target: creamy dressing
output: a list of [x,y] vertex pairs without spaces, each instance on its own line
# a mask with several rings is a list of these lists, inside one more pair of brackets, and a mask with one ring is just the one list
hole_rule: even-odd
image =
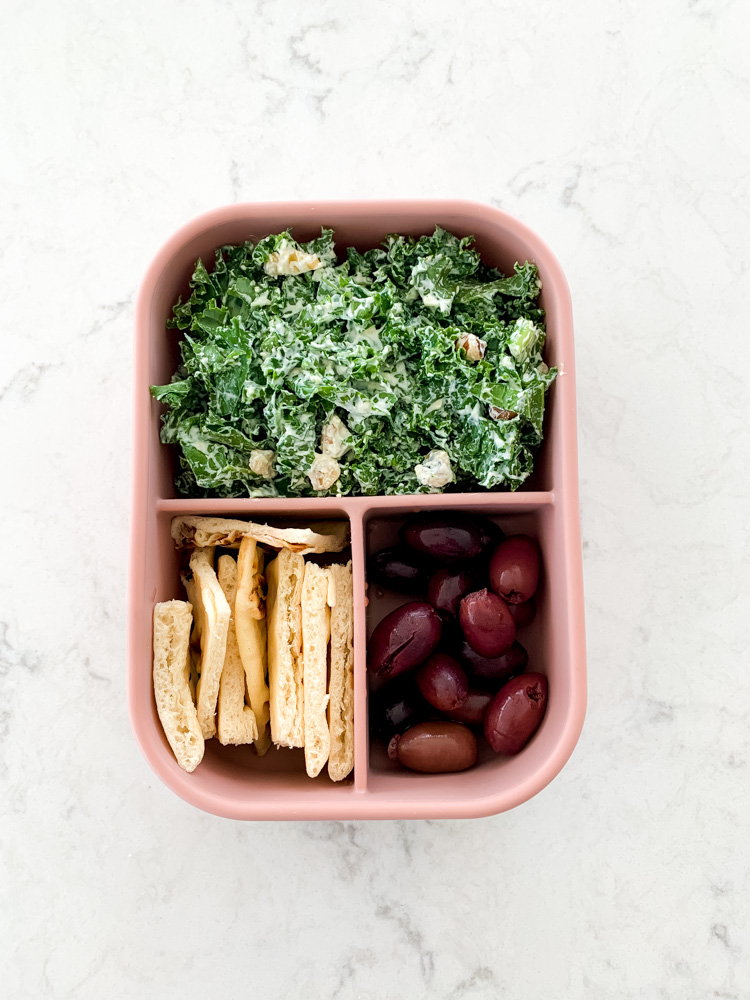
[[[163,440],[190,447],[190,462],[201,488],[237,483],[238,495],[301,495],[333,489],[337,493],[439,491],[450,483],[515,486],[529,474],[534,432],[540,435],[545,388],[555,376],[543,361],[544,330],[537,310],[526,316],[507,309],[508,298],[541,287],[532,265],[521,265],[512,291],[483,293],[483,284],[466,271],[465,243],[437,230],[434,236],[406,244],[402,237],[391,238],[388,252],[365,258],[352,254],[353,273],[336,265],[331,235],[301,248],[286,234],[266,239],[258,254],[251,249],[228,262],[229,284],[245,303],[238,314],[237,299],[226,302],[207,286],[204,271],[193,288],[206,287],[204,328],[199,309],[192,304],[187,318],[194,354],[179,377],[199,390],[182,411],[190,421],[179,427],[179,410],[185,389],[174,392],[175,423],[164,422]],[[519,413],[511,423],[491,420],[490,406]],[[251,450],[242,441],[266,444]],[[220,357],[224,343],[232,360]]]

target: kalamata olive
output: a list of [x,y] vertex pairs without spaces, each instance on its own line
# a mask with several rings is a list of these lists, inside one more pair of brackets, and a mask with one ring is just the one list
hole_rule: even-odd
[[430,571],[427,561],[417,553],[404,546],[394,546],[382,550],[374,554],[368,561],[368,578],[381,585],[394,591],[411,593],[425,590]]
[[506,538],[494,551],[490,561],[490,588],[509,604],[518,604],[528,601],[534,594],[537,588],[539,579],[541,559],[539,547],[535,540],[525,535],[517,535]]
[[451,721],[420,722],[402,734],[393,737],[388,748],[388,755],[391,760],[396,760],[409,769],[426,773],[440,773],[462,771],[474,765],[477,758],[477,743],[473,732],[465,726]]
[[470,560],[476,558],[482,551],[482,533],[476,523],[477,519],[461,513],[425,512],[409,518],[403,525],[399,533],[402,541],[412,549],[420,554],[432,557],[439,561],[449,563],[461,560]]
[[495,594],[485,588],[465,596],[460,602],[459,619],[465,638],[475,651],[486,657],[495,657],[510,647],[515,639],[515,625],[505,602]]
[[472,726],[481,727],[488,707],[494,696],[494,692],[488,689],[470,686],[468,692],[467,697],[463,704],[457,708],[446,713],[452,720]]
[[370,696],[368,711],[371,735],[387,740],[396,733],[400,733],[426,717],[425,705],[412,675],[405,675],[386,684],[378,691]]
[[496,657],[483,657],[474,650],[468,642],[464,641],[459,651],[459,660],[478,678],[503,680],[507,679],[523,670],[528,663],[528,654],[526,650],[519,642],[515,641],[510,648]]
[[454,658],[444,653],[433,653],[418,669],[416,675],[416,683],[424,699],[435,708],[441,711],[449,711],[460,707],[464,702],[468,694],[468,682],[465,671]]
[[476,523],[480,532],[483,552],[491,552],[492,548],[498,545],[505,537],[504,532],[492,521],[488,518],[484,517],[476,517]]
[[546,710],[548,686],[547,679],[544,675],[537,673],[524,673],[507,682],[494,697],[485,715],[484,726],[485,737],[495,752],[510,755],[516,754],[524,748],[541,723]]
[[435,571],[430,579],[427,591],[427,601],[444,617],[456,617],[458,609],[461,598],[479,586],[478,581],[475,573],[468,569],[439,568]]
[[440,641],[442,626],[440,617],[433,607],[425,602],[411,602],[396,609],[380,621],[372,633],[367,650],[368,669],[380,677],[394,677],[419,665],[432,653]]
[[535,601],[532,597],[530,600],[516,604],[508,604],[508,608],[514,621],[517,630],[523,628],[532,622],[536,613]]

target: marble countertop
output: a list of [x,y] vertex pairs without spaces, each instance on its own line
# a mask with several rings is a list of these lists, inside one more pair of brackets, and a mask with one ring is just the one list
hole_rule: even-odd
[[[747,267],[750,249],[748,12],[743,0],[622,0],[615,4],[520,5],[512,2],[239,3],[40,1],[0,12],[2,368],[0,378],[4,530],[0,640],[0,965],[8,998],[91,998],[451,998],[741,1000],[750,996],[749,766],[748,579]],[[536,228],[558,255],[571,283],[576,323],[590,703],[582,740],[562,774],[536,798],[509,814],[476,821],[240,825],[201,814],[176,798],[151,773],[132,738],[125,706],[125,592],[130,486],[130,364],[134,293],[152,253],[178,225],[203,210],[235,200],[397,196],[469,197],[501,206]]]

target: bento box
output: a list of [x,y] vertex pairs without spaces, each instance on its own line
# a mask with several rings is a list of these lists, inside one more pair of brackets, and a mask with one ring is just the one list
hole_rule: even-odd
[[[129,591],[128,700],[134,734],[150,766],[168,787],[188,802],[209,813],[240,820],[331,820],[477,817],[499,813],[530,799],[557,775],[573,751],[583,725],[586,702],[585,632],[579,519],[573,329],[570,295],[560,265],[543,241],[525,225],[494,207],[463,200],[252,203],[227,206],[204,214],[178,230],[156,255],[141,286],[136,309],[134,373],[134,460]],[[337,244],[364,250],[378,245],[388,233],[422,235],[438,225],[460,236],[473,234],[484,262],[509,272],[516,261],[533,260],[539,269],[547,328],[545,360],[560,371],[548,395],[543,442],[532,475],[517,491],[305,498],[181,499],[175,493],[172,449],[159,441],[161,405],[149,394],[149,385],[167,383],[178,362],[178,334],[165,328],[174,302],[185,293],[196,258],[211,256],[216,248],[292,228],[297,239],[312,239],[324,225],[335,230]],[[152,681],[152,622],[155,603],[181,597],[178,557],[170,533],[171,519],[181,513],[252,519],[280,525],[346,519],[350,525],[354,605],[354,769],[348,780],[334,783],[323,774],[310,780],[300,762],[303,750],[273,750],[260,759],[250,746],[226,746],[208,740],[203,761],[193,774],[180,770],[158,721]],[[533,534],[541,548],[544,572],[536,598],[538,614],[525,639],[533,669],[547,675],[550,699],[543,722],[528,746],[515,757],[483,755],[473,769],[453,774],[420,774],[398,769],[368,733],[367,635],[392,604],[392,596],[366,582],[367,556],[391,541],[406,516],[426,510],[467,511],[491,517],[505,532]]]

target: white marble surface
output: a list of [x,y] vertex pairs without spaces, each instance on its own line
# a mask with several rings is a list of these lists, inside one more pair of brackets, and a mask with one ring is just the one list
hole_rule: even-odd
[[[71,998],[450,998],[742,1000],[750,995],[750,966],[748,608],[747,270],[750,232],[747,41],[750,13],[744,0],[585,0],[565,5],[509,2],[235,3],[43,1],[3,4],[0,13],[2,108],[0,241],[3,560],[0,641],[0,962],[4,996]],[[195,213],[232,200],[383,195],[461,196],[490,201],[522,217],[550,242],[570,278],[577,322],[582,499],[591,705],[581,744],[561,776],[538,797],[510,814],[475,822],[241,825],[203,815],[179,801],[153,777],[131,737],[124,700],[124,613],[130,470],[130,361],[133,297],[145,266],[162,239]]]

